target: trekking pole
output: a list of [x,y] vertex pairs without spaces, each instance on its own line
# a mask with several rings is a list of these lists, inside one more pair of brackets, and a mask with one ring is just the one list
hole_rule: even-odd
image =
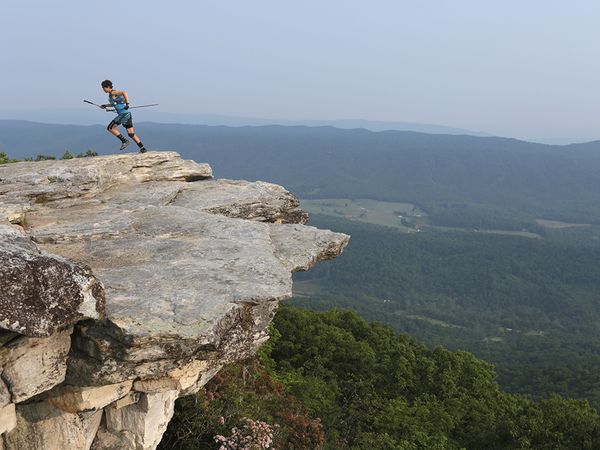
[[158,106],[158,104],[146,104],[148,105],[131,106],[130,105],[129,109],[137,108],[141,108],[154,106]]
[[107,112],[114,112],[115,110],[109,107],[104,107],[101,105],[96,104],[90,101],[84,99],[83,102],[96,106],[102,109]]
[[100,108],[102,108],[102,106],[92,102],[84,99],[83,102],[96,106]]

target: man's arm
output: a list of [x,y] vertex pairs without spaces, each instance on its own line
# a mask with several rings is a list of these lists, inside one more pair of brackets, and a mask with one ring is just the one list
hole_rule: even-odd
[[126,104],[130,103],[129,102],[128,94],[127,91],[112,91],[112,94],[115,96],[123,96]]

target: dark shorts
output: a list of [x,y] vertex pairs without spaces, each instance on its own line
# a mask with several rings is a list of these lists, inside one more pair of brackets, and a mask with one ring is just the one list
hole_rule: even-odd
[[131,113],[127,112],[128,113],[121,114],[111,121],[107,127],[109,130],[119,125],[123,125],[126,129],[134,127],[133,126]]

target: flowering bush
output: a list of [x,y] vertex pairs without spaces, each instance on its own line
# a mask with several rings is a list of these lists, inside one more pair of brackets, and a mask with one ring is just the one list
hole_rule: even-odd
[[244,424],[241,429],[236,427],[231,429],[232,434],[228,437],[218,435],[214,437],[215,441],[221,444],[218,450],[254,450],[267,449],[276,450],[271,447],[273,440],[273,435],[274,427],[265,422],[259,420],[255,421],[248,418],[243,418]]

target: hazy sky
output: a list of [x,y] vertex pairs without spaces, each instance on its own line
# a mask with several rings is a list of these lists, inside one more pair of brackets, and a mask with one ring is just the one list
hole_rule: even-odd
[[106,77],[114,81],[116,88],[126,88],[136,103],[158,102],[162,111],[290,119],[344,119],[348,118],[433,123],[517,137],[600,137],[600,2],[584,0],[424,0],[420,1],[286,0],[143,1],[23,0],[3,3],[0,14],[0,78],[3,84],[1,109],[80,108],[82,99],[105,100],[98,83]]

